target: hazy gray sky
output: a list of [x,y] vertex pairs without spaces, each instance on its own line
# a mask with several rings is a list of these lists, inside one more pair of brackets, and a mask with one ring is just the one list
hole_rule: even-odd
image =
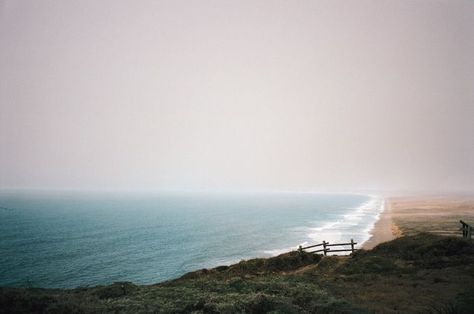
[[436,0],[310,1],[74,1],[0,0],[0,187],[73,188],[206,188],[338,190],[357,189],[474,189],[474,1]]

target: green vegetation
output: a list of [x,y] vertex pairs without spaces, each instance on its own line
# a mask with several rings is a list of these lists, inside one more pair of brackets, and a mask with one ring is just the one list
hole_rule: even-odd
[[254,259],[231,265],[189,273],[178,279],[150,286],[138,286],[131,283],[117,283],[107,286],[64,290],[0,288],[0,313],[224,313],[469,313],[474,307],[474,246],[471,242],[458,238],[444,237],[427,234],[420,234],[401,238],[380,245],[370,251],[359,251],[351,256],[323,256],[306,253],[292,252],[268,259]]

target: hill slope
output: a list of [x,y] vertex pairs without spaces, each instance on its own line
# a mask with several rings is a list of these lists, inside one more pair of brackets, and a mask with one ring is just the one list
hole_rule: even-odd
[[237,264],[189,273],[178,279],[149,286],[138,286],[131,283],[116,283],[111,285],[67,290],[0,288],[0,313],[224,313],[372,313],[467,313],[474,307],[474,246],[471,242],[458,238],[436,236],[429,234],[418,234],[397,239],[380,245],[369,251],[359,251],[352,256],[322,256],[305,253],[291,252],[272,258],[243,261]]

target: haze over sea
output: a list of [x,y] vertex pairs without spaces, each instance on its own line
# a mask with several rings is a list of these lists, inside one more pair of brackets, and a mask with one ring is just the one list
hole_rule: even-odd
[[237,262],[242,259],[269,256],[294,249],[300,244],[315,243],[323,240],[335,242],[354,240],[361,243],[369,238],[368,234],[383,207],[383,199],[375,196],[352,194],[327,194],[283,192],[275,193],[128,193],[0,191],[0,286],[23,286],[68,288],[106,284],[118,281],[129,281],[140,284],[150,284],[177,277],[189,271]]

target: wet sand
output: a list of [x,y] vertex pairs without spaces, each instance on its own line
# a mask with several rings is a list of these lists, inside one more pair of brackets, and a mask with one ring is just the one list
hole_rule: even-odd
[[371,233],[371,237],[363,244],[362,249],[371,249],[377,245],[381,243],[393,240],[397,237],[401,236],[401,233],[397,226],[393,223],[392,218],[392,211],[390,202],[386,200],[385,205],[385,209],[380,215],[379,220],[375,223],[373,228],[370,233]]

